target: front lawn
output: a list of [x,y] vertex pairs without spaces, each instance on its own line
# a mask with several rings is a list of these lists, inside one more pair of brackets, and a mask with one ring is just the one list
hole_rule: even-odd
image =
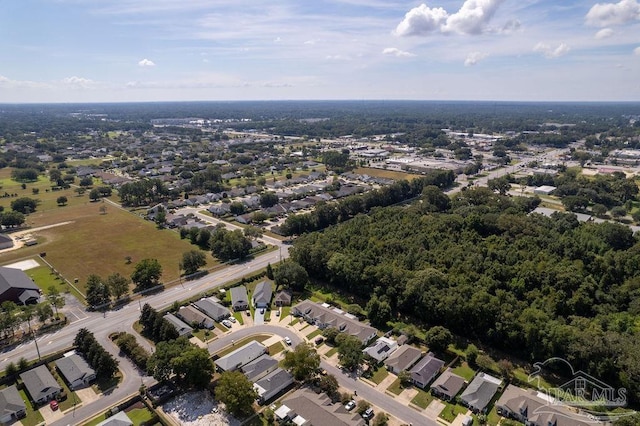
[[317,329],[305,337],[309,340],[311,340],[315,337],[321,334],[322,332],[322,330],[321,329]]
[[380,384],[389,374],[388,370],[383,367],[379,367],[376,372],[372,375],[371,380],[373,382],[376,384]]
[[42,416],[38,410],[34,410],[32,404],[28,402],[29,400],[24,389],[19,391],[21,398],[25,401],[26,409],[26,417],[20,421],[25,426],[35,426],[44,422],[44,420]]
[[447,402],[445,407],[440,413],[439,417],[450,423],[456,418],[458,414],[466,414],[468,410],[467,408],[460,405],[451,404]]
[[333,347],[333,348],[326,352],[325,355],[328,359],[329,358],[334,355],[337,351],[338,350],[337,347]]
[[398,378],[386,389],[390,392],[396,395],[398,395],[405,389],[401,384],[401,382],[399,378]]
[[282,343],[281,342],[277,342],[268,347],[269,354],[273,356],[274,355],[284,350],[284,347]]
[[242,312],[234,312],[233,315],[236,320],[242,325],[244,325],[244,318],[243,320]]
[[418,388],[415,388],[418,390],[418,394],[413,398],[411,402],[419,407],[423,409],[426,409],[429,404],[434,400],[434,397],[428,392]]

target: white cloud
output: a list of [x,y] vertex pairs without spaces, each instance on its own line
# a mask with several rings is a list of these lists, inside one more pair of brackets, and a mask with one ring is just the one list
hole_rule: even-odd
[[406,13],[404,18],[398,25],[395,30],[395,34],[399,36],[404,36],[425,35],[435,31],[439,31],[441,27],[446,21],[449,16],[448,12],[442,8],[429,8],[424,4],[412,9]]
[[620,25],[635,20],[640,20],[640,3],[636,0],[621,0],[617,3],[598,3],[591,7],[585,18],[587,24],[592,26],[605,27],[615,25]]
[[[506,0],[466,0],[457,12],[451,14],[441,7],[431,8],[423,4],[410,10],[396,28],[394,32],[398,36],[426,35],[433,32],[467,34],[479,34],[485,31],[487,25],[499,7]],[[513,21],[510,25],[519,28],[519,22]]]
[[443,29],[444,32],[453,32],[461,34],[479,34],[483,32],[487,23],[489,22],[499,7],[505,0],[466,0],[460,10],[448,18],[446,24]]
[[478,52],[473,52],[469,54],[465,60],[464,65],[467,67],[476,65],[477,63],[488,56],[486,53]]
[[611,37],[614,33],[615,32],[611,29],[609,28],[605,28],[600,30],[595,34],[595,38],[598,39],[605,39]]
[[634,55],[639,56],[640,56],[640,46],[638,47],[636,47],[633,52],[634,52]]
[[64,83],[71,86],[82,88],[87,88],[95,83],[93,80],[75,76],[71,76],[63,79],[63,83]]
[[277,37],[274,39],[274,43],[279,43],[283,40],[279,37]]
[[416,55],[410,52],[401,50],[397,48],[390,48],[392,47],[383,49],[382,53],[385,55],[400,57],[415,57]]
[[545,57],[551,59],[560,57],[566,55],[570,51],[570,47],[566,43],[561,43],[555,48],[554,48],[547,44],[540,42],[532,49],[536,52],[542,53]]
[[154,62],[150,60],[145,58],[146,59],[143,59],[138,62],[138,66],[143,67],[154,67],[155,65],[155,63]]
[[334,61],[350,61],[352,58],[348,56],[340,55],[328,55],[324,58],[327,60]]
[[521,22],[518,20],[513,19],[515,20],[510,20],[506,22],[500,30],[499,32],[503,34],[509,34],[513,33],[518,32],[521,30]]

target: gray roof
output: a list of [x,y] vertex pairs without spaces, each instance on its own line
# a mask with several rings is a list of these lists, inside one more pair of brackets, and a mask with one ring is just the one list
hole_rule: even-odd
[[35,368],[22,373],[20,377],[31,397],[35,401],[37,401],[43,397],[51,393],[52,389],[59,391],[63,390],[44,364]]
[[385,362],[385,364],[388,368],[392,368],[398,371],[407,370],[419,359],[422,354],[420,350],[412,346],[408,345],[404,345],[400,347],[389,356]]
[[410,371],[412,379],[421,383],[426,384],[431,381],[444,365],[444,361],[437,358],[430,352],[411,369]]
[[327,327],[332,327],[336,328],[340,331],[357,337],[363,342],[368,341],[371,337],[376,335],[377,331],[376,329],[359,321],[355,317],[346,315],[343,311],[316,303],[309,300],[305,300],[294,306],[292,312],[293,315],[301,315],[319,324],[323,324]]
[[390,339],[385,337],[381,337],[371,346],[364,349],[363,352],[367,354],[378,362],[381,362],[386,359],[389,355],[395,351],[398,347],[396,342]]
[[540,393],[534,390],[526,390],[510,384],[496,403],[499,414],[506,415],[500,411],[506,410],[521,416],[534,424],[545,425],[551,424],[557,426],[591,426],[603,423],[583,417],[569,409],[564,405],[546,395]]
[[275,296],[275,301],[279,301],[283,303],[288,305],[291,304],[292,297],[290,293],[286,291],[282,290],[284,291],[279,291]]
[[126,414],[126,413],[121,411],[96,425],[97,426],[133,426],[133,423]]
[[192,323],[203,324],[206,326],[213,326],[213,320],[203,313],[192,306],[183,306],[179,309],[178,314],[185,322]]
[[294,382],[292,375],[286,371],[278,367],[277,369],[268,374],[254,383],[254,388],[258,391],[259,397],[266,401],[289,386]]
[[74,381],[82,379],[86,376],[94,375],[95,371],[82,357],[77,354],[72,354],[72,355],[61,358],[54,363],[58,369],[64,376],[69,383],[73,383]]
[[0,390],[0,418],[8,414],[13,414],[20,411],[26,411],[26,406],[25,402],[21,397],[15,385],[12,385],[4,389]]
[[232,315],[231,314],[230,311],[225,307],[211,298],[203,298],[193,303],[193,305],[206,314],[211,317],[215,319]]
[[337,426],[363,426],[366,424],[363,418],[354,411],[348,412],[341,403],[333,404],[326,394],[316,394],[312,391],[308,389],[302,389],[295,392],[292,397],[283,401],[283,405],[290,409],[288,417],[292,419],[299,417],[306,421],[301,425],[315,425],[322,426],[326,425]]
[[462,394],[460,398],[468,407],[481,411],[485,409],[495,394],[502,383],[500,379],[496,378],[485,373],[478,373]]
[[433,382],[430,388],[441,394],[447,395],[451,399],[455,397],[460,391],[464,385],[465,381],[462,377],[452,372],[452,370],[448,368]]
[[255,380],[262,376],[263,373],[273,367],[278,365],[278,361],[266,354],[263,355],[243,366],[242,370],[246,377],[251,381]]
[[254,291],[253,296],[254,304],[261,303],[268,304],[271,302],[272,294],[272,288],[270,283],[266,281],[261,281],[256,287]]
[[[11,300],[13,299],[5,297],[4,294],[14,292],[16,298],[18,298],[23,291],[28,290],[35,292],[35,293],[30,292],[29,295],[37,295],[39,298],[39,289],[35,284],[22,270],[8,267],[0,267],[0,301]],[[18,302],[17,299],[12,301]]]
[[171,313],[166,313],[163,318],[173,325],[180,336],[190,334],[194,329]]
[[267,352],[267,348],[260,343],[254,340],[226,355],[216,360],[215,363],[218,368],[224,371],[231,371],[241,367],[256,359]]
[[246,287],[241,285],[241,286],[234,287],[230,289],[231,293],[232,307],[241,306],[245,305],[248,306],[248,300],[247,291]]

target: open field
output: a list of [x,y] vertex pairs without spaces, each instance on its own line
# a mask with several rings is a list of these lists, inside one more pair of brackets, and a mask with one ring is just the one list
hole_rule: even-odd
[[[167,282],[179,278],[178,266],[183,253],[194,248],[189,242],[180,239],[178,233],[168,230],[158,230],[153,223],[106,203],[91,203],[85,198],[87,202],[83,204],[71,205],[53,211],[35,212],[27,218],[29,225],[42,226],[67,221],[72,223],[34,232],[34,236],[38,237],[39,244],[0,254],[0,264],[5,264],[46,252],[46,260],[67,279],[72,282],[75,278],[79,279],[78,288],[83,292],[88,274],[96,274],[102,277],[118,272],[127,277],[133,272],[136,263],[145,258],[156,258],[163,267],[162,281]],[[209,255],[207,259],[209,268],[215,264],[216,260]],[[107,206],[106,215],[99,211],[99,206]],[[132,262],[128,265],[124,259],[130,255]]]
[[375,177],[387,178],[397,180],[412,180],[421,177],[420,175],[408,173],[382,169],[374,168],[361,167],[354,170],[354,173],[359,174],[364,174]]

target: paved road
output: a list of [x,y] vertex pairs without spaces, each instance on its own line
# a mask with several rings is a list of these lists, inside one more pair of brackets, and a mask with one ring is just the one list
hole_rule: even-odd
[[[397,401],[393,398],[373,388],[369,385],[348,374],[344,373],[342,370],[323,360],[321,360],[321,367],[331,374],[335,376],[341,386],[352,391],[356,391],[358,398],[364,399],[407,424],[430,426],[439,426],[437,422],[428,418],[421,413]],[[227,347],[234,342],[249,336],[262,333],[279,335],[282,337],[288,336],[292,341],[292,347],[297,346],[302,340],[298,334],[292,329],[287,326],[273,325],[261,325],[243,329],[226,335],[209,344],[208,348],[211,353],[219,351]]]
[[[38,345],[41,355],[53,353],[70,347],[79,329],[85,328],[93,332],[96,338],[108,351],[117,356],[124,376],[122,383],[111,393],[88,405],[76,409],[74,413],[69,413],[62,419],[52,424],[59,426],[79,423],[83,420],[105,410],[119,401],[137,392],[141,382],[141,376],[137,369],[125,358],[119,356],[118,348],[109,341],[108,335],[117,331],[132,332],[131,326],[139,317],[141,304],[148,303],[156,309],[162,309],[172,304],[177,300],[183,300],[220,286],[230,281],[238,280],[254,271],[266,267],[268,263],[275,264],[282,258],[288,258],[288,246],[282,246],[282,250],[266,253],[250,261],[232,265],[196,280],[186,282],[157,294],[144,297],[141,302],[135,301],[117,310],[104,313],[96,312],[83,312],[87,316],[80,318],[73,318],[73,322],[55,333],[38,337]],[[17,363],[20,358],[37,359],[36,347],[32,340],[1,354],[0,355],[0,369],[4,369],[9,362]],[[150,384],[153,379],[149,377],[142,377],[144,384]],[[141,344],[145,343],[142,338]]]

